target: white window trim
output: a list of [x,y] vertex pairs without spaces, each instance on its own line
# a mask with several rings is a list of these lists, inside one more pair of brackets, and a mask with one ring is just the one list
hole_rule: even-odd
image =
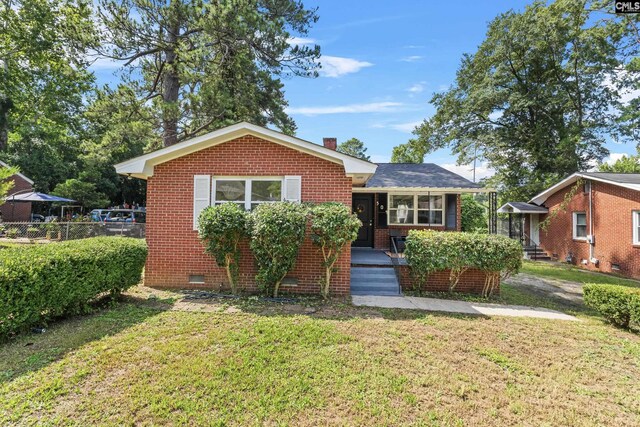
[[[427,226],[425,227],[433,226],[444,227],[446,223],[446,193],[428,193],[422,192],[418,193],[402,192],[387,193],[387,224],[395,226]],[[418,223],[418,211],[423,209],[418,209],[418,196],[438,196],[442,197],[442,223]],[[413,196],[414,199],[412,211],[414,212],[412,223],[394,223],[390,221],[390,211],[392,210],[390,200],[392,196]],[[440,211],[440,209],[431,209],[429,210]]]
[[633,245],[640,245],[640,230],[639,232],[640,224],[640,210],[635,210],[633,211],[632,212],[632,216],[633,230],[632,239]]
[[[573,240],[585,241],[587,240],[587,236],[581,237],[577,236],[577,215],[580,214],[584,214],[585,216],[585,226],[588,227],[586,212],[582,211],[577,211],[572,213],[572,236]],[[586,230],[585,234],[589,235],[588,230]]]
[[212,176],[211,179],[212,183],[211,192],[211,204],[213,207],[217,203],[240,203],[240,201],[236,201],[216,200],[215,196],[216,192],[216,183],[219,181],[245,181],[245,189],[244,204],[245,210],[250,211],[252,204],[273,203],[270,201],[251,201],[251,190],[253,181],[281,181],[281,194],[280,201],[283,201],[284,193],[284,176]]

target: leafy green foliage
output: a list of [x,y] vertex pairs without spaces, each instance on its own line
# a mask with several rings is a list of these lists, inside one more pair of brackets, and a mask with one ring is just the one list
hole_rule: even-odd
[[366,154],[367,148],[365,147],[363,142],[356,138],[352,138],[341,143],[337,145],[336,151],[355,157],[368,161],[370,161],[370,157]]
[[483,293],[486,297],[492,293],[500,276],[504,279],[510,275],[518,272],[522,265],[522,248],[519,243],[504,236],[458,232],[441,232],[429,230],[410,230],[406,243],[405,255],[418,289],[422,288],[427,282],[429,275],[435,271],[450,270],[450,279],[449,290],[454,291],[462,274],[470,268],[478,269],[488,273]]
[[640,289],[618,285],[602,284],[587,284],[583,287],[584,297],[584,301],[586,305],[595,309],[610,322],[624,328],[628,328],[630,323],[633,322],[640,325]]
[[6,248],[0,251],[0,338],[5,338],[14,333],[34,325],[40,324],[58,316],[87,312],[90,302],[106,292],[115,295],[137,284],[140,280],[147,253],[147,247],[143,240],[125,238],[102,237],[67,242]]
[[245,210],[235,203],[224,203],[217,206],[212,206],[203,210],[198,220],[198,229],[199,237],[205,246],[207,253],[214,257],[218,266],[225,268],[232,292],[236,294],[240,260],[240,250],[239,245],[241,241],[247,234],[247,223],[248,215]]
[[415,139],[410,139],[407,143],[401,144],[395,147],[393,147],[391,161],[393,163],[423,163],[427,150],[425,146]]
[[311,238],[313,243],[318,246],[323,257],[323,266],[325,269],[325,277],[321,285],[321,293],[324,298],[328,297],[332,273],[336,271],[335,264],[345,247],[347,246],[357,238],[358,231],[362,224],[356,215],[351,213],[349,207],[341,203],[333,202],[327,202],[311,207]]
[[74,200],[86,208],[90,209],[95,208],[102,208],[107,206],[110,200],[103,194],[97,191],[95,184],[81,181],[77,179],[69,179],[64,182],[57,185],[53,190],[52,194],[62,197]]
[[315,10],[306,10],[301,2],[294,0],[240,0],[229,2],[192,2],[181,0],[167,2],[150,2],[143,0],[100,0],[99,11],[101,23],[108,31],[104,32],[106,39],[101,51],[105,56],[122,61],[127,84],[136,94],[142,105],[148,101],[152,105],[155,121],[161,128],[165,146],[208,131],[243,120],[247,120],[259,125],[273,124],[287,133],[295,131],[295,123],[285,112],[286,102],[279,77],[285,75],[316,76],[319,47],[290,44],[289,39],[294,35],[305,35],[312,24],[318,19]]
[[308,209],[303,204],[288,202],[262,203],[250,214],[250,247],[255,257],[258,270],[256,281],[261,288],[277,297],[280,284],[288,272],[292,270],[295,264],[299,250],[304,240],[307,221]]
[[418,142],[401,147],[403,151],[413,151],[416,157],[447,147],[456,155],[460,164],[468,164],[475,158],[483,158],[497,173],[488,182],[499,190],[503,199],[525,200],[573,172],[588,169],[593,161],[599,161],[608,154],[605,144],[609,137],[625,140],[635,139],[628,123],[620,120],[621,103],[620,94],[638,84],[639,73],[622,72],[638,48],[624,49],[626,45],[637,45],[637,32],[616,23],[618,18],[600,19],[602,15],[590,9],[589,2],[558,0],[552,2],[535,1],[521,12],[509,11],[495,18],[489,25],[485,39],[474,54],[464,54],[454,83],[448,91],[434,95],[431,101],[438,111],[417,128]]
[[87,69],[88,64],[87,55],[89,47],[96,43],[90,3],[83,0],[16,0],[0,4],[0,61],[4,66],[0,65],[0,148],[6,161],[21,168],[22,172],[34,180],[37,188],[42,191],[50,191],[54,186],[77,173],[77,160],[79,153],[79,141],[84,131],[82,116],[85,95],[93,88],[94,77]]
[[599,171],[603,172],[622,173],[640,173],[640,155],[629,155],[628,157],[626,154],[612,164],[605,163],[599,166]]
[[474,198],[474,196],[470,194],[463,194],[461,197],[461,227],[463,232],[488,232],[488,221],[487,212],[484,206]]
[[9,167],[0,167],[0,200],[7,196],[15,184],[11,177],[19,172],[19,168]]

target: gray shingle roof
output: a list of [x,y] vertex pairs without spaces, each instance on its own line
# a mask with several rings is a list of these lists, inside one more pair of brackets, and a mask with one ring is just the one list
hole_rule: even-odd
[[548,209],[547,208],[528,203],[522,202],[509,202],[504,205],[497,210],[501,213],[512,212],[507,208],[511,207],[514,212],[531,213],[547,213]]
[[594,178],[598,178],[614,182],[625,184],[640,184],[640,174],[636,173],[619,173],[597,172],[583,172],[582,175],[589,176]]
[[375,173],[366,184],[365,187],[412,187],[435,188],[460,188],[467,189],[480,188],[480,186],[466,179],[459,175],[432,163],[411,164],[407,163],[379,163]]

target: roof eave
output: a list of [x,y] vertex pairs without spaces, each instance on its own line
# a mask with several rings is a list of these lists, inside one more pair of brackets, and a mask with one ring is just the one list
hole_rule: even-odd
[[486,193],[495,192],[495,189],[489,188],[469,188],[447,187],[388,187],[378,186],[376,187],[353,187],[353,192],[359,192],[363,193],[372,192],[425,192],[431,191],[436,192],[461,193]]
[[152,176],[154,166],[198,151],[202,149],[221,144],[248,134],[254,135],[269,141],[283,145],[301,152],[343,165],[345,172],[348,176],[363,175],[365,180],[374,174],[377,168],[376,164],[349,156],[310,142],[245,122],[241,122],[193,139],[128,160],[115,165],[117,173],[144,179]]

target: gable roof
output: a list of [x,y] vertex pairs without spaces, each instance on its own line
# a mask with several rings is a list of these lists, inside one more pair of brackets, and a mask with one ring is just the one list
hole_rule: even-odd
[[406,163],[379,163],[375,173],[366,184],[364,188],[385,190],[392,189],[463,189],[474,190],[475,192],[484,191],[479,185],[468,180],[459,175],[433,163],[422,163],[418,164]]
[[529,202],[540,205],[546,201],[549,196],[566,187],[575,183],[581,178],[610,184],[625,188],[631,189],[636,191],[640,191],[640,174],[624,173],[590,172],[577,172],[562,180],[556,184],[532,198]]
[[507,202],[496,211],[499,213],[547,213],[548,209],[543,207],[528,203],[520,202]]
[[[30,184],[32,185],[35,183],[31,179],[21,173],[18,173],[14,175],[16,175],[18,176]],[[9,168],[12,166],[10,166],[6,163],[2,161],[0,161],[0,166],[3,167]]]
[[181,157],[249,134],[329,161],[343,165],[346,175],[363,182],[376,171],[376,164],[347,155],[314,143],[294,137],[263,127],[245,122],[241,122],[176,144],[114,165],[117,173],[144,179],[153,176],[154,166]]

